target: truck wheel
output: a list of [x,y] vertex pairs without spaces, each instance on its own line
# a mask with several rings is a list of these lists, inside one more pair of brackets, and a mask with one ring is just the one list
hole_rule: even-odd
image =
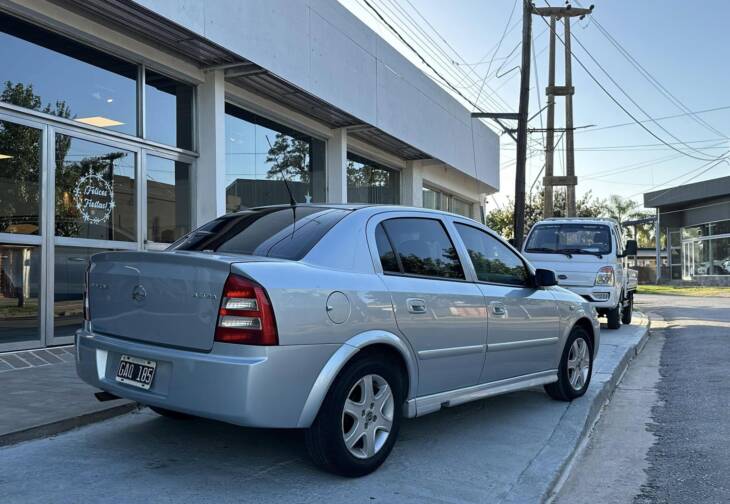
[[347,477],[359,477],[373,472],[385,461],[395,443],[400,425],[403,396],[403,380],[398,364],[373,354],[359,358],[348,365],[340,374],[329,391],[312,426],[305,432],[305,442],[311,458],[315,464],[328,471]]
[[585,394],[591,380],[593,361],[593,348],[590,337],[585,329],[579,326],[575,326],[567,339],[562,355],[558,371],[558,381],[544,386],[544,390],[552,399],[563,401],[570,401]]
[[607,311],[607,325],[609,329],[619,329],[621,324],[623,307],[623,300],[621,299],[618,303],[616,307],[612,309]]
[[629,294],[626,306],[623,308],[623,312],[622,316],[621,321],[624,325],[630,325],[632,320],[633,304],[633,294]]

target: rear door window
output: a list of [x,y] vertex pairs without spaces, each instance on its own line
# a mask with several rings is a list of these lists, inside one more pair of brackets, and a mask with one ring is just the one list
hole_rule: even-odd
[[[439,220],[423,218],[393,218],[381,223],[386,241],[381,239],[378,243],[378,249],[382,264],[384,257],[388,258],[388,244],[395,253],[397,260],[395,265],[400,273],[411,275],[449,279],[465,279],[464,273],[455,248],[448,235],[443,225]],[[392,262],[388,261],[383,268],[386,272],[391,271],[394,266]]]
[[195,230],[171,245],[167,250],[189,250],[236,254],[253,255],[298,260],[305,256],[333,226],[348,214],[350,210],[319,207],[296,206],[256,209],[225,215],[214,220]]

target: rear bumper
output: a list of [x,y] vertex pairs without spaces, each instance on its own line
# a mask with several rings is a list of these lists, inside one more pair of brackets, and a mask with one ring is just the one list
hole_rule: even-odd
[[[288,428],[296,427],[309,393],[320,372],[328,360],[341,345],[295,345],[264,347],[215,343],[210,353],[180,350],[124,340],[79,329],[76,338],[76,366],[79,377],[88,384],[116,395],[145,404],[244,426]],[[157,361],[157,367],[152,385],[148,391],[115,381],[116,372],[122,354]]]

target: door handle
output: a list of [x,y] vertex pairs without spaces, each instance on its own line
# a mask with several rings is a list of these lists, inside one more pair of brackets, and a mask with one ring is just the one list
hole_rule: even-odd
[[506,316],[507,312],[505,307],[503,303],[499,302],[493,302],[489,304],[492,314],[493,314],[497,316]]
[[412,298],[406,300],[407,307],[409,312],[415,314],[422,314],[427,312],[425,301],[422,299]]

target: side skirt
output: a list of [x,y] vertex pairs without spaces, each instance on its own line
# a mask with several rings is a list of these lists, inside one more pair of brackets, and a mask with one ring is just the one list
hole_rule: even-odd
[[545,371],[463,388],[410,399],[406,402],[404,410],[405,416],[410,418],[424,415],[435,412],[445,407],[450,407],[485,398],[558,381],[557,369]]

